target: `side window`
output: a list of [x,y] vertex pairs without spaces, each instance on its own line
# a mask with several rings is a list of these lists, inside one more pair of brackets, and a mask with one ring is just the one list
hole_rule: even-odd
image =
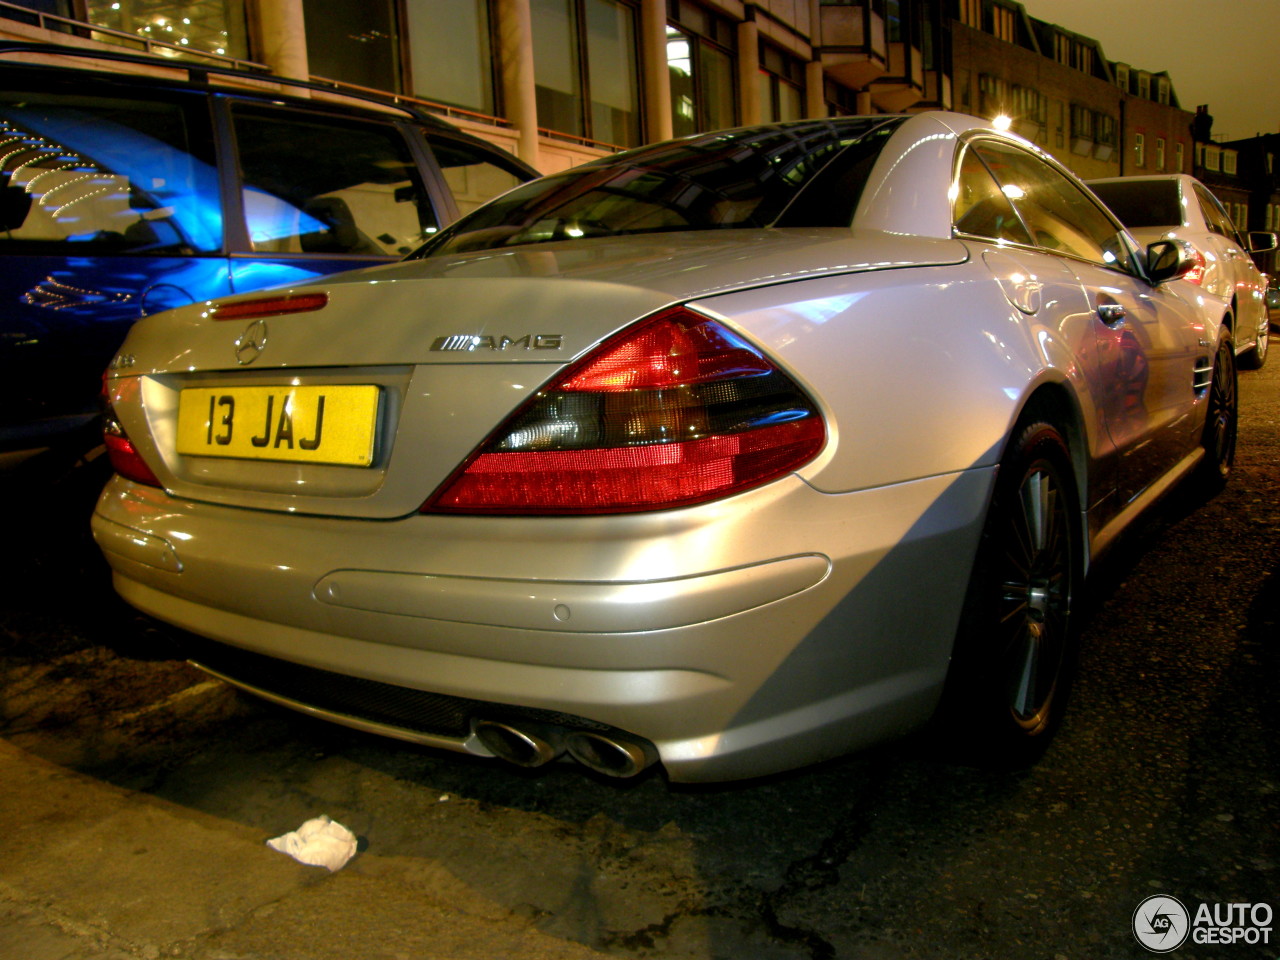
[[428,135],[428,141],[461,216],[469,213],[482,204],[527,180],[527,176],[519,175],[477,145],[442,137]]
[[252,251],[282,254],[337,254],[394,257],[408,253],[440,226],[406,141],[396,126],[239,106],[232,113],[242,181],[242,201]]
[[1132,270],[1131,253],[1121,229],[1086,192],[1057,170],[1032,153],[1012,145],[993,141],[982,141],[973,147],[987,162],[1001,185],[1001,189],[1021,215],[1038,246],[1102,264]]
[[1198,183],[1194,185],[1196,196],[1206,222],[1212,231],[1232,240],[1236,240],[1236,231],[1231,221],[1216,199],[1208,190]]
[[179,103],[0,90],[0,253],[40,253],[58,255],[185,255],[222,249],[222,217],[217,175],[206,123],[196,126]]
[[975,151],[966,146],[958,170],[954,191],[953,220],[955,230],[968,235],[1028,245],[1034,243],[1006,195]]

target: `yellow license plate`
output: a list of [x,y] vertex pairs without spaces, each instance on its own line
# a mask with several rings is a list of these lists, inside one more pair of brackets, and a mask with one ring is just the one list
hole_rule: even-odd
[[179,454],[250,459],[312,462],[366,467],[372,464],[380,388],[370,385],[190,388],[180,391],[177,444]]

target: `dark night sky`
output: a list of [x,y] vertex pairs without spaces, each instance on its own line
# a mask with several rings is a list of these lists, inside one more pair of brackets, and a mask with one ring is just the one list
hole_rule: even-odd
[[1153,72],[1168,71],[1181,107],[1193,111],[1197,105],[1207,103],[1214,118],[1214,140],[1238,139],[1280,130],[1280,1],[1268,0],[1022,0],[1028,14],[1098,40],[1107,58]]

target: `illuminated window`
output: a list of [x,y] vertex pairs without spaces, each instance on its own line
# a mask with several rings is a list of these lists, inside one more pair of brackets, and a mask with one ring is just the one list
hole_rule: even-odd
[[[248,47],[244,0],[189,0],[160,4],[122,3],[117,0],[86,0],[86,18],[89,23],[109,29],[134,34],[144,39],[166,43],[196,51],[248,60]],[[98,39],[111,39],[105,35]]]
[[736,33],[734,25],[729,20],[687,2],[679,5],[671,24],[667,28],[667,57],[670,82],[673,131],[676,136],[732,127],[736,124],[735,60]]

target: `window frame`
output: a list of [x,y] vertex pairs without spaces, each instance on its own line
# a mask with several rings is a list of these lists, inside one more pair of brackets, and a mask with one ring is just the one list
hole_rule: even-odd
[[417,131],[436,133],[408,120],[354,116],[337,111],[304,107],[219,93],[214,95],[215,118],[224,203],[224,233],[227,255],[233,259],[278,260],[352,259],[357,262],[382,262],[396,258],[396,254],[375,254],[296,252],[279,252],[255,250],[243,199],[247,185],[243,174],[233,112],[239,108],[265,113],[279,112],[292,118],[307,119],[318,123],[331,122],[382,127],[398,136],[411,160],[438,227],[447,226],[456,210],[434,157],[428,150],[425,137]]
[[[960,138],[953,161],[953,189],[957,187],[965,152],[971,150],[986,168],[988,174],[1006,195],[1028,238],[1032,240],[1030,244],[998,238],[986,237],[965,232],[956,227],[954,200],[952,208],[952,234],[980,241],[1063,257],[1131,276],[1142,277],[1141,259],[1126,228],[1120,222],[1070,171],[1048,154],[1023,144],[993,135],[985,130]],[[1054,248],[1038,242],[1018,199],[1005,192],[1003,183],[982,151],[983,144],[992,145],[1022,156],[1033,163],[1037,163],[1071,187],[1078,200],[1082,201],[1112,227],[1122,249],[1123,259],[1105,260],[1088,257],[1069,249]]]

